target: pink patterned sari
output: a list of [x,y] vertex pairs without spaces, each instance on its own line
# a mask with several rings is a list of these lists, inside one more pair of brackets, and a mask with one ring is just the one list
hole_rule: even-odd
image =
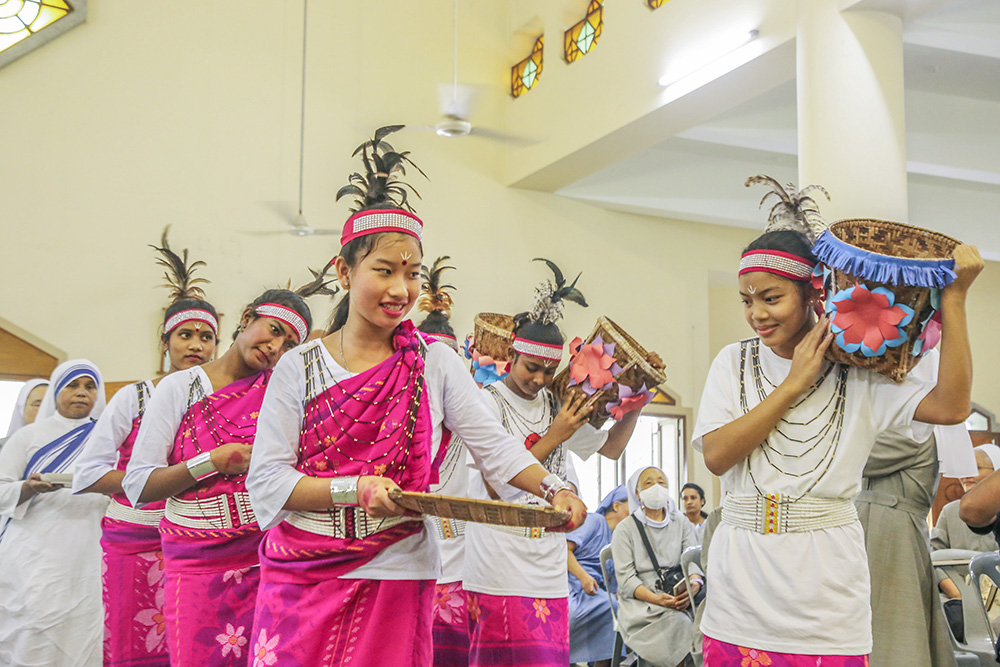
[[[196,484],[175,498],[182,501],[218,502],[222,519],[204,510],[188,510],[189,519],[171,518],[169,501],[166,517],[159,523],[165,562],[165,625],[172,666],[246,666],[259,574],[258,550],[262,535],[250,510],[245,487],[245,475],[227,476],[218,475]],[[192,403],[181,423],[168,462],[172,465],[229,442],[252,444],[256,429],[256,421],[271,371],[267,371],[235,382]],[[198,512],[213,518],[207,520],[198,518]]]
[[[254,623],[253,651],[255,664],[319,666],[431,665],[431,612],[436,582],[417,580],[368,580],[339,578],[373,559],[384,548],[423,530],[423,522],[406,522],[364,537],[337,537],[304,531],[284,521],[268,532],[261,549],[261,580]],[[424,364],[420,339],[409,320],[398,327],[393,341],[396,353],[376,367],[319,392],[304,407],[305,418],[300,443],[298,470],[318,477],[380,475],[393,479],[403,490],[426,491],[432,473],[430,413],[424,393]]]
[[[140,511],[151,518],[146,524],[105,516],[102,522],[103,573],[102,577],[105,609],[104,664],[109,667],[156,666],[169,666],[166,641],[164,609],[164,562],[158,527],[151,522],[162,514],[164,501],[147,504]],[[131,431],[120,447],[116,470],[124,471],[130,459],[143,414],[145,402],[144,387],[140,384],[139,414],[135,417]],[[124,494],[113,494],[112,502],[131,509],[131,504]]]
[[868,655],[816,655],[781,653],[734,645],[717,640],[705,635],[703,642],[703,659],[705,667],[869,667]]

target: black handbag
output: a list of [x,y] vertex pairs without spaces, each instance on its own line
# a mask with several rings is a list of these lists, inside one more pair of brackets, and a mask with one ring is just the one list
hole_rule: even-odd
[[684,580],[684,573],[680,564],[667,568],[660,567],[658,561],[649,541],[642,522],[633,515],[631,517],[635,522],[647,553],[651,561],[657,576],[657,582],[656,587],[659,591],[672,595],[674,587],[680,582]]

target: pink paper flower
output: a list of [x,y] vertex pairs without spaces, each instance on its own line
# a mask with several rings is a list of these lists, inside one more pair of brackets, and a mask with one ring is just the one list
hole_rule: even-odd
[[248,638],[244,636],[245,626],[240,626],[236,628],[231,624],[227,622],[225,632],[221,633],[216,636],[216,640],[222,647],[222,655],[227,656],[231,651],[236,658],[240,658],[242,653],[242,649],[248,642]]
[[882,286],[870,291],[865,285],[856,284],[852,287],[842,290],[835,295],[828,306],[828,313],[832,314],[832,330],[836,335],[836,344],[847,352],[852,353],[860,349],[865,356],[872,357],[883,354],[888,347],[898,347],[908,340],[904,327],[913,319],[914,311],[904,304],[895,304],[895,294]]
[[609,403],[607,407],[612,418],[619,421],[628,413],[642,408],[652,400],[653,396],[653,392],[648,390],[645,383],[641,386],[639,390],[634,392],[627,385],[618,383],[618,400],[613,403]]
[[266,628],[260,631],[258,638],[255,643],[253,667],[269,667],[273,665],[277,662],[277,656],[274,650],[277,646],[280,640],[280,635],[276,635],[268,640]]
[[591,344],[581,345],[579,352],[576,354],[570,367],[570,386],[580,384],[586,394],[591,395],[596,391],[606,389],[614,382],[614,372],[613,367],[617,366],[614,354],[615,343],[604,344],[599,334]]

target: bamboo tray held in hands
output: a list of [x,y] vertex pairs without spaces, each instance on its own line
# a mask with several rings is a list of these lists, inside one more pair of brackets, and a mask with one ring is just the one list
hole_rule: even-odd
[[404,508],[418,513],[473,522],[507,526],[533,528],[553,528],[565,525],[571,518],[570,513],[550,507],[539,507],[487,500],[472,499],[417,492],[406,492],[399,489],[391,489],[388,496],[396,503]]

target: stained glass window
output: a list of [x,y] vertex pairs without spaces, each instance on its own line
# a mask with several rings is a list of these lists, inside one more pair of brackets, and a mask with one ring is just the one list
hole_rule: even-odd
[[512,67],[511,72],[511,95],[516,98],[536,85],[543,69],[544,42],[544,34],[536,40],[530,55]]
[[0,67],[83,21],[86,14],[86,0],[0,0]]
[[564,33],[564,57],[568,63],[572,63],[588,53],[597,45],[603,30],[603,0],[592,0],[588,7],[586,17]]
[[648,5],[652,9],[656,9],[664,5],[669,0],[646,0]]

